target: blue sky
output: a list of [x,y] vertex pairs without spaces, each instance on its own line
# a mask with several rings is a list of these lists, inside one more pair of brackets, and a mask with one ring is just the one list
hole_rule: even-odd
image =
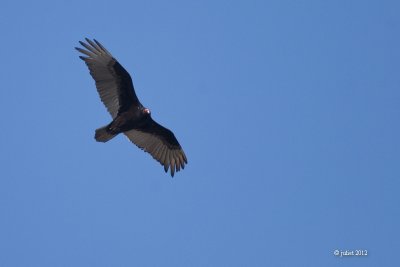
[[[400,126],[400,22],[398,1],[137,1],[6,1],[2,5],[0,16],[2,62],[0,69],[2,84],[0,92],[1,129],[0,134],[0,266],[366,266],[399,266],[400,184]],[[188,167],[173,178],[164,173],[160,165],[121,136],[105,144],[94,142],[94,130],[112,120],[96,93],[93,81],[74,48],[83,37],[97,38],[132,75],[137,94],[144,105],[150,108],[154,119],[173,130],[188,156]],[[368,250],[367,257],[334,257],[334,249],[342,250]]]

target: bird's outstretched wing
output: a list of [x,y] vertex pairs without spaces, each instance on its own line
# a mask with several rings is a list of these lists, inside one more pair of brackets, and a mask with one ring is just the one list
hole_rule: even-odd
[[87,38],[85,38],[88,43],[80,42],[79,43],[88,50],[76,47],[77,50],[85,55],[79,57],[85,62],[89,69],[91,75],[95,81],[97,90],[102,101],[111,115],[113,119],[117,116],[118,112],[125,111],[132,105],[139,105],[140,103],[135,93],[132,80],[129,74],[110,53],[98,41],[94,40],[94,42]]
[[187,163],[187,158],[182,148],[172,132],[164,127],[160,125],[150,118],[144,126],[140,128],[131,130],[123,133],[134,143],[143,150],[151,154],[154,159],[164,166],[165,173],[170,168],[171,175],[173,178],[175,171],[177,172],[184,168]]

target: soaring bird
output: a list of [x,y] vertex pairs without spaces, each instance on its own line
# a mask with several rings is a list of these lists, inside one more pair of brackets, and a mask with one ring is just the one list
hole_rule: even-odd
[[173,132],[157,123],[152,119],[150,110],[142,105],[138,99],[135,92],[131,77],[129,74],[104,46],[97,41],[85,38],[86,42],[78,41],[87,50],[77,47],[74,48],[86,56],[79,56],[85,62],[89,69],[91,76],[95,81],[96,87],[102,101],[111,115],[112,121],[105,126],[100,128],[95,131],[95,139],[99,142],[106,142],[121,133],[125,134],[129,140],[141,149],[148,153],[164,167],[166,173],[170,167],[170,171],[172,178],[175,172],[177,172],[184,168],[187,163],[187,158],[181,146],[174,135]]

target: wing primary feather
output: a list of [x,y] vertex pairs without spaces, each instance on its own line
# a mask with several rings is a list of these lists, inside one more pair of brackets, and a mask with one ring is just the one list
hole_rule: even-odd
[[163,163],[165,172],[168,172],[169,166],[169,159],[168,161],[169,154],[169,150],[167,146],[164,146],[164,150],[163,161],[162,161]]
[[181,152],[184,160],[187,165],[188,162],[186,156],[183,150],[181,148]]
[[106,53],[111,56],[111,53],[99,42],[95,39],[93,39],[96,44]]
[[171,166],[171,176],[173,177],[175,173],[175,160],[176,159],[172,158],[170,166]]
[[180,168],[181,164],[180,159],[176,151],[174,152],[176,161],[176,167],[178,173],[180,170]]
[[96,55],[86,50],[82,49],[78,47],[76,47],[76,51],[77,50],[82,53],[92,58],[95,58],[96,56]]
[[161,145],[157,146],[155,150],[154,155],[153,157],[162,164],[160,159],[162,154],[163,147],[164,146]]
[[94,42],[87,38],[84,39],[94,48],[99,52],[101,53],[101,50]]
[[165,146],[167,150],[166,150],[165,154],[164,163],[165,164],[169,166],[170,161],[171,163],[170,156],[171,150],[168,150],[170,149],[166,146]]
[[177,155],[179,159],[179,161],[181,165],[182,171],[185,167],[185,162],[183,158],[182,153],[183,152],[179,151],[178,150]]
[[98,51],[97,51],[92,47],[81,41],[79,41],[80,44],[90,51],[95,54],[98,54]]
[[179,162],[176,154],[176,150],[173,150],[172,153],[172,158],[174,159],[175,169],[177,173],[179,171],[179,167],[177,166],[179,166]]
[[166,163],[167,152],[168,148],[166,146],[162,146],[162,148],[160,156],[160,160],[161,164],[164,166],[165,169],[165,166],[169,166]]
[[165,164],[164,166],[164,170],[167,174],[168,170],[168,165]]

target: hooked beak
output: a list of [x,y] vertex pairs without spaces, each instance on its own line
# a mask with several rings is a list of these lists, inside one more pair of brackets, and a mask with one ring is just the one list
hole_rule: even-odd
[[150,115],[151,113],[149,109],[147,107],[146,109],[145,107],[144,112]]

